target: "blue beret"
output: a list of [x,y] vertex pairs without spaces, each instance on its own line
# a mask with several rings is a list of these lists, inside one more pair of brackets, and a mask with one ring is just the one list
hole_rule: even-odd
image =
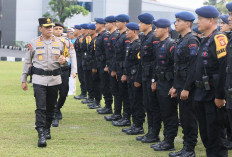
[[171,22],[167,19],[163,18],[160,18],[160,19],[153,21],[153,24],[157,27],[162,28],[166,28],[171,26]]
[[127,23],[126,26],[128,29],[135,30],[139,30],[139,25],[137,23],[131,22],[132,23]]
[[192,28],[194,29],[192,30],[198,34],[202,34],[198,29],[197,25],[196,27]]
[[214,18],[218,17],[220,13],[219,12],[214,6],[204,6],[195,10],[196,14],[197,14],[202,17],[209,18]]
[[195,17],[192,13],[184,11],[183,12],[179,12],[175,14],[175,17],[186,21],[194,21],[195,19]]
[[232,10],[232,2],[229,3],[228,4],[227,2],[226,7],[228,10],[229,11],[231,12]]
[[90,24],[81,24],[81,26],[80,24],[81,28],[85,29],[89,29],[88,26]]
[[153,15],[149,13],[142,13],[144,14],[140,14],[138,17],[139,20],[143,23],[148,24],[152,24],[152,22],[154,19]]
[[220,15],[221,20],[227,24],[229,24],[229,20],[228,19],[229,15]]
[[81,30],[81,26],[79,25],[75,25],[74,28],[77,29]]
[[116,22],[115,16],[108,16],[106,17],[105,17],[104,21],[105,19],[105,22],[111,23]]
[[96,23],[103,24],[105,24],[106,23],[104,19],[102,18],[97,18],[95,19]]
[[96,25],[94,24],[90,24],[88,27],[89,29],[94,30],[96,29]]
[[129,22],[130,17],[128,15],[124,14],[119,14],[121,15],[118,15],[115,17],[117,21],[124,22]]

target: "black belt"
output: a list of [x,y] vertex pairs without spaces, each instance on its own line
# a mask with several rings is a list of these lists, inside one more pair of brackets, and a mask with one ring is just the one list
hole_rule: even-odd
[[63,66],[65,67],[61,67],[62,72],[63,71],[66,71],[70,69],[70,66]]
[[52,76],[56,76],[61,74],[61,69],[60,68],[55,70],[50,71],[46,71],[42,69],[34,67],[33,68],[33,74],[39,75]]

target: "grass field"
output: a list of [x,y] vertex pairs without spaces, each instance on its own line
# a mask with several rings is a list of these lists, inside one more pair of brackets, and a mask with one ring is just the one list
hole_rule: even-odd
[[[37,133],[34,128],[35,114],[34,112],[35,108],[35,103],[33,95],[33,89],[31,83],[29,86],[29,90],[25,93],[21,88],[20,76],[22,69],[23,63],[19,62],[0,62],[0,157],[12,157],[16,156],[23,157],[35,157],[39,156],[46,157],[124,157],[167,157],[169,152],[156,152],[151,149],[149,144],[143,144],[135,140],[136,136],[129,136],[121,132],[121,128],[115,127],[109,122],[105,121],[102,115],[98,115],[95,110],[88,109],[86,105],[81,104],[80,101],[73,99],[73,96],[69,96],[62,110],[64,119],[60,123],[60,127],[51,129],[52,140],[47,141],[48,146],[45,148],[37,148]],[[199,137],[196,149],[196,155],[200,157],[205,157],[205,150]],[[175,140],[175,146],[178,150],[182,148],[182,130],[180,126],[178,136]],[[147,124],[145,123],[144,129],[147,131]],[[78,85],[78,95],[79,93],[79,83]],[[230,156],[232,156],[232,152],[229,152]],[[162,134],[161,137],[163,139]]]

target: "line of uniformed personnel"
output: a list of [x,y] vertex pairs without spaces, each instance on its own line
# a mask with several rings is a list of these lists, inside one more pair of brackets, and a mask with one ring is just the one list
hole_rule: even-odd
[[[183,149],[176,152],[170,152],[168,156],[194,157],[198,134],[198,127],[203,144],[206,149],[206,155],[210,157],[227,157],[232,140],[231,130],[232,126],[232,74],[231,70],[232,62],[231,58],[232,48],[231,34],[232,24],[232,2],[225,5],[231,14],[221,16],[220,32],[217,27],[218,23],[219,12],[214,6],[206,6],[196,9],[198,27],[194,28],[192,34],[192,25],[195,19],[194,15],[189,12],[176,12],[175,30],[170,30],[171,22],[167,19],[163,18],[156,20],[150,13],[144,13],[138,16],[139,24],[130,22],[130,16],[123,14],[101,18],[96,18],[96,24],[87,24],[75,25],[75,29],[80,31],[74,44],[77,60],[78,75],[82,94],[73,98],[81,100],[83,104],[88,104],[89,109],[97,109],[98,114],[110,114],[103,117],[108,121],[112,121],[113,126],[131,126],[121,130],[128,135],[135,135],[144,134],[143,124],[147,115],[148,129],[147,134],[135,138],[143,143],[155,143],[150,146],[156,151],[175,151],[174,140],[177,135],[179,123],[177,107],[179,104],[179,114],[183,137]],[[48,95],[50,88],[61,83],[59,77],[58,64],[66,64],[61,48],[57,59],[55,68],[49,64],[50,60],[43,58],[53,54],[53,47],[46,49],[41,61],[39,45],[29,47],[29,53],[26,54],[22,78],[22,89],[28,89],[25,82],[28,69],[32,58],[34,69],[32,80],[34,87],[37,108],[36,117],[36,128],[39,134],[39,146],[45,146],[43,130],[50,129],[52,111],[48,109],[48,104],[52,105],[56,102],[49,102],[51,98],[40,94],[44,92]],[[164,137],[161,141],[159,136],[162,122],[164,127],[163,133]],[[102,109],[100,102],[103,94],[105,105]],[[43,121],[43,126],[38,120],[42,117],[46,117]],[[180,34],[176,39],[172,38],[176,33]],[[41,42],[41,37],[34,42]],[[42,109],[40,107],[43,100],[44,105]],[[58,39],[49,38],[54,42]],[[57,83],[53,84],[56,76]],[[111,108],[114,103],[114,112]]]

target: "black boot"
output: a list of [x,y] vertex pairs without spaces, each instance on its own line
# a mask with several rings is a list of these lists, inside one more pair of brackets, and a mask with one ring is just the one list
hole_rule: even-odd
[[174,142],[170,140],[166,139],[162,140],[164,141],[158,143],[154,145],[153,144],[153,149],[156,151],[174,151],[175,150],[174,146]]
[[98,114],[112,114],[112,108],[110,107],[105,106],[104,108],[100,109],[97,110]]
[[134,129],[132,128],[136,126],[135,125],[134,123],[131,127],[127,128],[122,128],[122,132],[126,132],[125,133],[129,130]]
[[39,139],[38,140],[38,147],[46,147],[47,145],[45,136],[44,131],[44,129],[42,128],[38,128],[37,130]]
[[150,126],[148,129],[148,133],[143,136],[140,136],[136,137],[137,142],[138,141],[142,141],[143,138],[147,136],[152,132],[152,128]]
[[74,99],[81,100],[82,99],[86,99],[87,98],[86,94],[81,94],[77,96],[74,96]]
[[145,138],[141,139],[142,144],[143,143],[149,143],[160,142],[160,137],[154,133],[153,128],[149,128],[148,134],[143,137]]
[[81,101],[82,104],[86,104],[93,103],[95,101],[91,98],[87,98],[86,100]]
[[55,127],[59,127],[59,120],[57,116],[57,114],[52,121],[52,126]]
[[47,139],[51,139],[50,128],[49,129],[45,129],[44,134],[45,132],[45,138]]
[[127,130],[126,134],[129,135],[133,135],[144,134],[144,130],[142,126],[136,126],[136,125],[129,130]]
[[169,153],[169,157],[195,157],[195,155],[194,148],[196,147],[188,145],[184,145],[183,149],[177,152],[171,152]]
[[60,108],[57,113],[57,116],[58,120],[62,120],[63,116],[62,118],[62,111],[61,113]]
[[105,116],[104,117],[106,121],[116,121],[122,118],[123,117],[119,114],[111,114],[113,115]]
[[96,109],[101,108],[101,104],[98,102],[94,103],[91,107],[90,105],[89,109]]
[[112,121],[112,124],[115,126],[123,127],[124,126],[131,126],[131,122],[129,117],[125,116],[123,118],[117,121]]
[[88,107],[90,107],[96,104],[98,102],[95,101],[92,103],[87,104]]

